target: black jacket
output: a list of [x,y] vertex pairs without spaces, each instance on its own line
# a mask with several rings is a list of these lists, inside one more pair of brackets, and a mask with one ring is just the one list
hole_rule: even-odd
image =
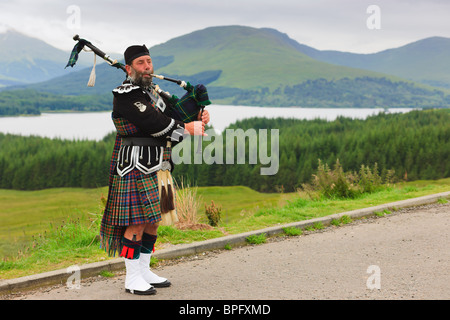
[[124,81],[122,85],[114,89],[113,111],[112,116],[116,119],[123,119],[133,125],[133,130],[129,131],[125,134],[121,128],[117,128],[122,138],[139,137],[139,138],[150,137],[161,142],[157,145],[153,144],[143,146],[141,145],[130,146],[122,143],[118,156],[116,169],[118,174],[122,176],[126,174],[135,168],[146,174],[159,170],[162,165],[164,148],[167,142],[171,142],[172,147],[183,139],[184,123],[178,120],[171,118],[165,114],[170,108],[168,104],[155,90],[143,88]]

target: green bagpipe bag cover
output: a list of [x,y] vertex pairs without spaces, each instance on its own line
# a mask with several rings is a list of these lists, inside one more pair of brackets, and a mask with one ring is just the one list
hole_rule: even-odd
[[186,123],[197,120],[198,114],[205,106],[211,104],[206,87],[202,84],[200,84],[193,86],[188,82],[186,87],[187,93],[179,99],[174,94],[169,101],[170,108],[168,112],[168,116],[177,120],[184,121],[182,122]]

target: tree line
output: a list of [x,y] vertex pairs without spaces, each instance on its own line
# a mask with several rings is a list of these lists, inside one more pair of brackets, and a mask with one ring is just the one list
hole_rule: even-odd
[[270,106],[296,106],[316,108],[422,108],[450,108],[450,96],[437,89],[432,90],[404,81],[395,81],[385,78],[361,77],[356,79],[345,78],[334,80],[321,79],[308,80],[298,84],[282,86],[275,88],[263,88],[256,90],[244,90],[240,89],[230,93],[235,96],[232,104],[239,105]]
[[112,94],[71,96],[52,94],[53,93],[42,92],[31,89],[20,89],[0,92],[0,116],[35,115],[39,115],[43,112],[78,111],[88,112],[89,111],[101,111],[110,110],[112,105]]
[[[270,88],[248,89],[208,86],[209,97],[212,101],[221,100],[234,105],[285,107],[294,106],[317,108],[444,108],[450,107],[450,96],[437,89],[430,89],[403,81],[395,81],[385,78],[362,77],[353,79],[347,78],[335,80],[320,79],[308,80],[301,83]],[[104,84],[99,84],[89,95],[80,90],[79,94],[57,94],[56,92],[65,92],[68,84],[52,84],[52,89],[43,88],[39,90],[31,89],[23,89],[9,90],[0,92],[0,116],[27,115],[37,115],[42,112],[57,111],[104,111],[111,110],[112,102],[112,86],[107,88]],[[222,70],[214,70],[187,77],[193,83],[209,83],[220,76]],[[166,82],[161,86],[166,90],[181,97],[186,92],[175,84]]]
[[[393,171],[397,179],[417,180],[422,179],[437,179],[450,177],[450,113],[448,109],[435,110],[413,111],[403,114],[394,114],[382,113],[363,120],[339,117],[335,121],[255,118],[239,121],[228,128],[245,130],[252,129],[279,129],[279,169],[276,175],[260,175],[260,169],[267,166],[260,163],[250,164],[246,160],[245,164],[178,164],[174,171],[174,177],[198,186],[221,186],[244,185],[261,192],[294,191],[303,184],[311,181],[311,177],[317,170],[320,161],[332,167],[338,159],[345,171],[359,171],[362,165],[372,168],[377,167],[381,177]],[[77,140],[65,140],[36,137],[24,137],[7,134],[0,134],[0,188],[7,189],[30,190],[58,187],[81,187],[88,188],[108,185],[109,164],[114,142],[115,134],[108,135],[101,141]],[[195,157],[197,142],[192,149],[192,157]],[[203,142],[203,150],[207,147],[210,142]],[[248,140],[245,150],[249,151]]]
[[362,165],[372,168],[377,167],[382,178],[394,171],[394,178],[411,180],[426,179],[438,179],[450,176],[450,126],[450,109],[414,111],[403,114],[390,114],[384,113],[362,120],[339,117],[334,121],[320,120],[271,119],[257,118],[243,120],[234,124],[229,128],[254,129],[279,129],[279,169],[278,174],[265,176],[260,174],[260,168],[265,166],[261,164],[229,165],[225,164],[201,165],[180,164],[176,167],[175,176],[183,178],[199,186],[244,185],[263,192],[283,191],[294,191],[304,183],[310,182],[312,175],[316,173],[320,161],[332,167],[338,159],[345,171],[359,171]]
[[33,136],[26,137],[8,134],[0,134],[0,189],[33,190],[61,187],[77,187],[88,188],[105,186],[108,182],[109,164],[114,142],[112,134],[105,137],[102,141],[53,139]]

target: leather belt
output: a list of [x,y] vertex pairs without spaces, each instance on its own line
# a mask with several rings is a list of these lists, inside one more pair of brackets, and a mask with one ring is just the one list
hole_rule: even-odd
[[165,142],[159,139],[154,138],[150,137],[122,137],[122,145],[129,146],[164,146]]

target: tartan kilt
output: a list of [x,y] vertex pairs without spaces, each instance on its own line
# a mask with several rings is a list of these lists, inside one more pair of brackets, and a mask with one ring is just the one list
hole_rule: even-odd
[[102,248],[110,255],[115,255],[115,252],[121,250],[122,244],[122,238],[127,226],[139,224],[155,223],[161,221],[161,215],[157,171],[146,175],[135,168],[130,172],[122,177],[116,174],[111,176],[111,183],[109,187],[108,198],[105,208],[100,228],[101,244]]

